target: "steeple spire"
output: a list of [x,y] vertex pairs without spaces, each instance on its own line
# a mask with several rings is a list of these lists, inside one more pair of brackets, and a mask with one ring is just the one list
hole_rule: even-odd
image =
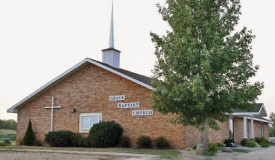
[[113,16],[113,0],[112,1],[112,5],[111,16],[110,31],[109,44],[109,48],[114,48],[114,31]]
[[102,52],[102,62],[107,64],[113,67],[119,68],[120,66],[120,51],[114,48],[114,34],[113,11],[113,0],[112,1],[111,17],[110,32],[109,43],[109,47],[107,49],[103,49]]

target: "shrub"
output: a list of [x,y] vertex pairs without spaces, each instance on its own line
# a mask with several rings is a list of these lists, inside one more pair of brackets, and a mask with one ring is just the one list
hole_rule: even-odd
[[226,144],[222,142],[219,142],[215,144],[219,147],[226,147]]
[[122,135],[119,142],[119,146],[122,147],[126,148],[130,147],[130,138],[125,135]]
[[11,143],[9,139],[6,139],[2,142],[8,145],[11,145]]
[[24,136],[23,141],[23,143],[24,145],[33,146],[35,141],[35,137],[34,133],[32,129],[32,124],[30,120],[29,120],[27,129]]
[[123,131],[121,125],[113,121],[107,121],[105,122],[100,122],[96,124],[94,124],[89,133],[89,140],[92,147],[113,147],[118,144],[119,141]]
[[215,155],[217,152],[218,148],[217,144],[213,143],[209,143],[209,154],[211,155]]
[[246,146],[246,141],[249,141],[245,138],[241,140],[241,144],[242,146]]
[[192,148],[188,147],[184,149],[186,150],[184,151],[192,151]]
[[75,147],[85,147],[85,143],[84,142],[88,139],[82,136],[82,135],[78,133],[74,133],[71,138],[72,142],[72,146]]
[[34,146],[43,146],[42,142],[39,140],[35,140],[34,142]]
[[138,148],[152,148],[152,141],[150,137],[146,136],[139,136],[137,140],[136,144]]
[[159,136],[161,137],[157,137],[157,138],[153,140],[153,146],[158,149],[168,149],[169,148],[169,144],[165,137],[163,136]]
[[257,144],[256,143],[254,140],[248,140],[245,142],[245,146],[250,147],[256,147]]
[[236,142],[234,140],[229,138],[230,139],[225,139],[224,142],[225,144],[234,143]]
[[270,143],[268,142],[262,142],[261,144],[261,148],[262,147],[268,148],[270,145]]
[[53,147],[71,147],[73,146],[72,139],[73,135],[74,137],[74,133],[71,131],[67,131],[61,130],[59,131],[52,131],[48,132],[45,136],[45,141],[51,145]]
[[259,144],[262,145],[260,144],[264,142],[265,143],[269,143],[269,141],[263,137],[255,137],[255,141]]
[[194,149],[194,151],[197,147],[197,145],[195,145],[195,147],[194,145],[192,149]]

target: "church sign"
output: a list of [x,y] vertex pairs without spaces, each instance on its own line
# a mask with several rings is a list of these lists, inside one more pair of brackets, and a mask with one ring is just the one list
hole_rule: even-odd
[[118,103],[118,108],[136,108],[140,107],[140,103],[138,102],[131,102],[129,103]]
[[125,100],[125,95],[112,95],[114,96],[109,96],[109,101],[114,101]]
[[132,110],[132,116],[149,116],[153,115],[153,110]]

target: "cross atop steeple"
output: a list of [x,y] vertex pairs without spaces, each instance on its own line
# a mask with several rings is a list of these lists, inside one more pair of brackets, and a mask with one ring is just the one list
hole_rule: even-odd
[[109,44],[109,48],[105,49],[102,50],[102,62],[107,64],[113,67],[119,68],[120,66],[120,51],[115,49],[114,46],[114,27],[113,10],[113,0],[112,2],[111,18],[110,31]]

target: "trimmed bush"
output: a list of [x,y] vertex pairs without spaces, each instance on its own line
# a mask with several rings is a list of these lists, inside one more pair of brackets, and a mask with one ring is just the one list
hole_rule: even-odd
[[268,142],[262,142],[261,144],[261,148],[262,147],[268,148],[270,145],[270,143]]
[[56,147],[73,147],[72,138],[74,135],[75,134],[71,131],[67,131],[62,130],[58,131],[52,131],[48,132],[45,136],[45,141],[51,145],[49,146]]
[[232,139],[225,139],[224,142],[224,144],[234,143],[236,142]]
[[254,140],[248,140],[245,142],[245,146],[250,147],[256,147],[257,144],[256,143]]
[[226,144],[222,142],[219,142],[215,144],[219,147],[226,147]]
[[215,155],[217,153],[218,149],[218,145],[214,143],[209,143],[209,154],[211,155]]
[[153,146],[158,149],[168,149],[169,148],[169,144],[165,137],[163,136],[162,136],[155,138],[153,141]]
[[263,137],[255,137],[255,141],[260,145],[263,143],[269,143],[269,141]]
[[241,144],[242,146],[246,146],[246,141],[249,141],[245,138],[241,140]]
[[9,145],[11,145],[11,143],[9,139],[6,139],[2,142]]
[[136,144],[138,148],[152,148],[152,141],[150,137],[146,136],[139,136],[137,140]]
[[23,141],[23,145],[32,146],[33,146],[35,141],[35,137],[34,133],[32,129],[32,125],[31,120],[29,120],[27,129],[24,136]]
[[72,146],[75,147],[86,147],[85,142],[86,140],[87,142],[87,138],[83,137],[82,135],[78,133],[74,133],[71,138],[72,142]]
[[122,135],[119,142],[119,147],[129,148],[130,146],[130,138],[128,136],[124,135]]
[[34,142],[34,146],[43,146],[42,142],[39,140],[35,140]]
[[89,133],[89,140],[92,147],[97,147],[101,148],[106,147],[113,147],[117,145],[119,141],[123,131],[121,125],[113,121],[108,121],[104,122],[100,122],[96,124],[94,124]]

